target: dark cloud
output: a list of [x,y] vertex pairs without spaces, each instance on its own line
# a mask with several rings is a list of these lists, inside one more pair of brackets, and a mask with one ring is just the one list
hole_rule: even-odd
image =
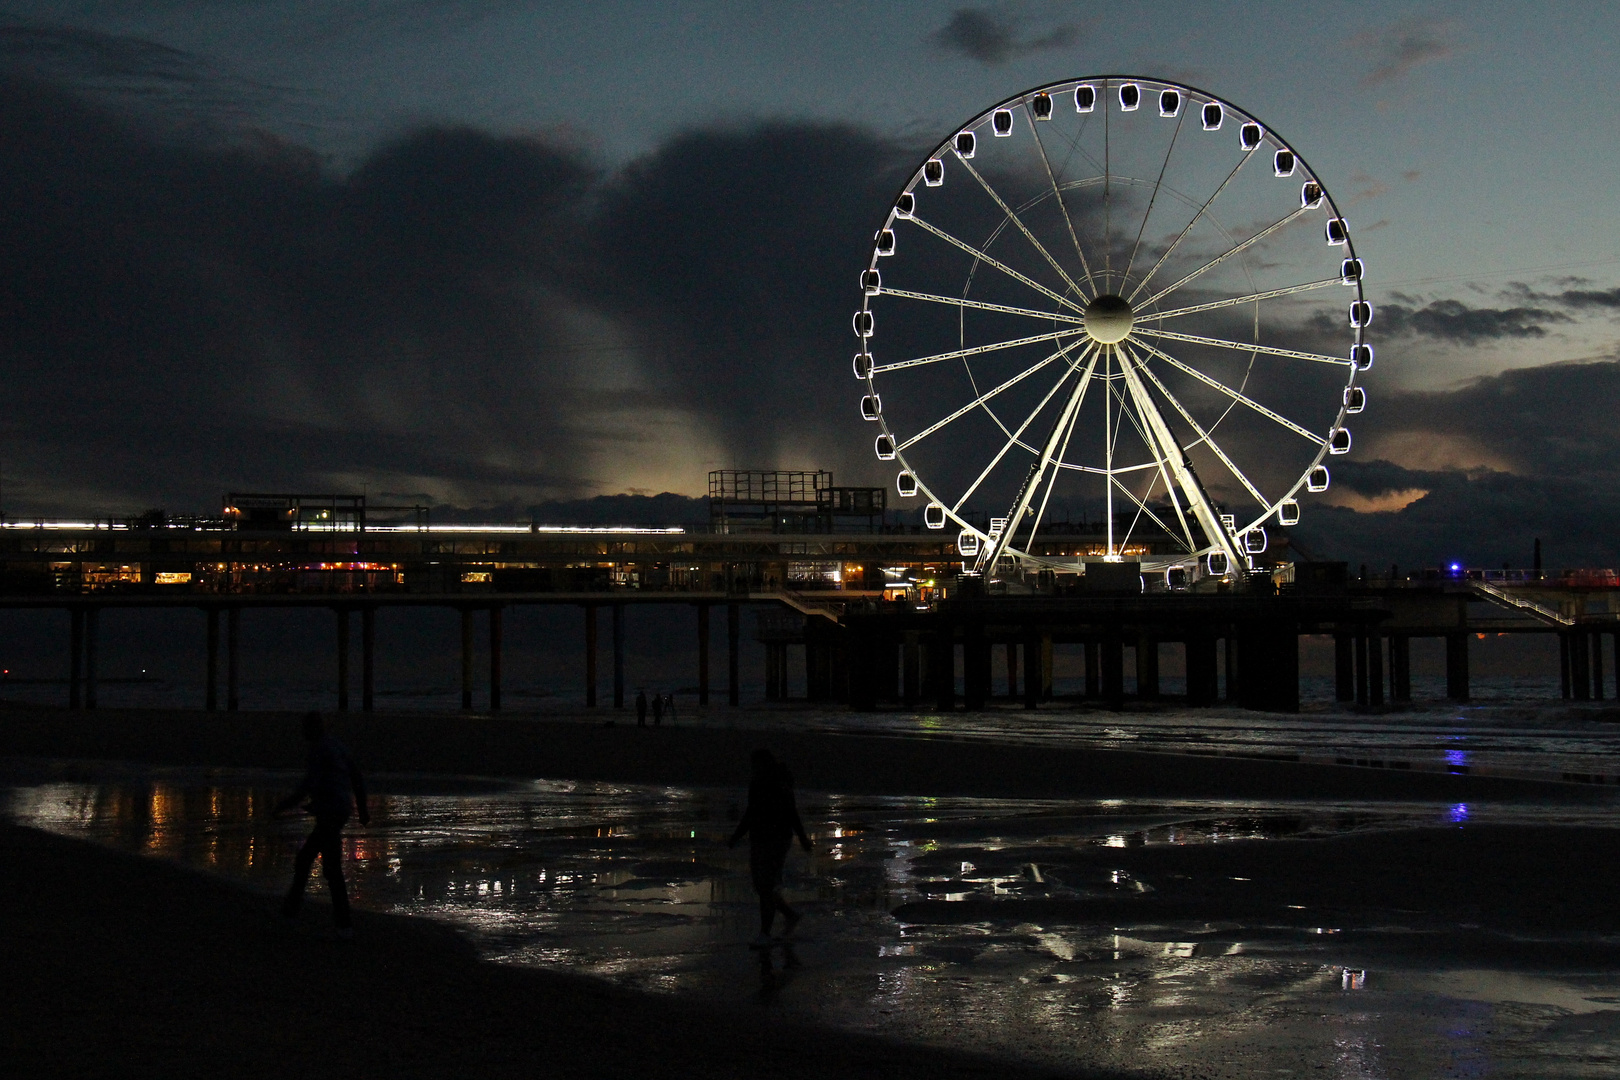
[[583,392],[570,377],[563,299],[573,292],[582,210],[595,174],[574,156],[538,141],[450,129],[419,130],[382,149],[349,177],[331,176],[307,150],[249,132],[230,142],[181,139],[33,80],[11,76],[0,89],[0,129],[6,132],[0,178],[0,370],[7,386],[4,453],[11,509],[21,500],[43,510],[130,503],[205,508],[227,487],[327,486],[335,477],[402,474],[475,498],[488,489],[570,493],[589,487],[575,427]]
[[1468,344],[1507,339],[1530,339],[1546,337],[1548,325],[1568,324],[1575,322],[1567,313],[1543,306],[1472,307],[1456,299],[1437,300],[1418,306],[1408,298],[1409,303],[1386,303],[1377,307],[1375,327],[1378,338],[1419,335],[1454,344]]
[[[1395,492],[1425,493],[1400,509],[1376,514],[1323,505],[1309,496],[1299,533],[1309,549],[1326,557],[1417,566],[1464,560],[1475,566],[1527,565],[1534,539],[1543,539],[1549,566],[1620,566],[1620,435],[1612,421],[1613,402],[1620,399],[1620,361],[1519,368],[1448,391],[1381,394],[1374,384],[1372,404],[1358,422],[1353,457],[1331,461],[1334,494],[1346,490],[1369,499]],[[1494,467],[1448,468],[1414,467],[1379,459],[1390,447],[1462,448],[1496,462]]]
[[1372,65],[1362,77],[1364,85],[1377,85],[1398,80],[1419,66],[1448,58],[1456,52],[1455,29],[1449,21],[1414,17],[1401,20],[1386,28],[1362,33],[1352,37],[1350,43],[1364,54]]
[[916,155],[868,132],[845,126],[779,122],[723,131],[690,131],[624,171],[606,190],[594,239],[598,277],[592,296],[635,324],[671,395],[708,419],[737,462],[769,466],[790,444],[853,447],[859,443],[849,357],[856,350],[848,319],[859,304],[858,273],[869,255],[870,237]]
[[218,126],[240,123],[272,104],[287,105],[300,95],[289,88],[272,86],[227,74],[193,53],[148,40],[0,15],[0,71],[54,85],[72,85],[77,93],[106,104],[143,109],[149,122],[160,119],[167,124]]
[[1070,23],[1059,24],[1046,32],[1025,36],[1024,29],[1027,19],[1015,9],[1005,6],[960,8],[954,11],[948,21],[931,35],[931,39],[938,48],[990,65],[998,65],[1037,53],[1072,46],[1081,39],[1082,33],[1078,25]]

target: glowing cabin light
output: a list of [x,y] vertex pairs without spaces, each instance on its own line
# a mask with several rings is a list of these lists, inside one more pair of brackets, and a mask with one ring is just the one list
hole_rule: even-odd
[[1257,526],[1247,530],[1243,536],[1245,553],[1251,555],[1263,553],[1267,549],[1268,537],[1266,531],[1263,527]]
[[926,528],[933,530],[942,530],[945,526],[945,508],[937,502],[932,502],[925,509],[924,517]]
[[1124,83],[1120,85],[1118,94],[1121,110],[1126,112],[1135,111],[1140,105],[1141,95],[1139,87],[1133,83]]
[[932,158],[925,162],[923,169],[923,176],[925,185],[931,187],[937,187],[942,185],[944,181],[944,165],[942,159]]
[[873,296],[878,295],[881,291],[881,273],[875,269],[871,269],[862,272],[860,280],[862,290],[866,295]]
[[1225,576],[1229,570],[1229,561],[1225,553],[1217,551],[1209,554],[1206,559],[1206,565],[1209,575],[1217,577]]
[[1292,176],[1295,170],[1296,156],[1292,150],[1282,149],[1276,152],[1274,156],[1274,175],[1280,178]]
[[981,541],[977,534],[969,530],[964,530],[959,533],[957,541],[957,549],[959,554],[965,557],[972,557],[979,554]]
[[954,141],[954,150],[959,157],[965,160],[974,157],[976,149],[976,135],[970,131],[959,132]]
[[896,201],[895,212],[896,217],[903,219],[910,219],[914,216],[916,203],[914,194],[909,191],[900,195]]
[[895,460],[896,454],[892,438],[887,435],[881,435],[876,438],[874,445],[875,453],[878,460],[885,461]]
[[876,254],[880,256],[889,256],[894,255],[896,239],[893,230],[884,229],[879,231],[875,239],[875,246]]
[[1372,367],[1374,360],[1374,350],[1372,345],[1362,344],[1351,347],[1349,358],[1355,370],[1359,372],[1367,371]]
[[1371,304],[1363,300],[1352,302],[1349,307],[1349,322],[1352,327],[1361,328],[1370,324],[1373,316],[1373,309]]
[[1344,391],[1344,407],[1347,414],[1357,414],[1363,412],[1366,406],[1366,397],[1365,390],[1360,387],[1350,387]]
[[1364,272],[1364,264],[1359,258],[1345,259],[1341,265],[1341,274],[1342,282],[1347,285],[1355,284],[1362,279]]
[[1076,87],[1074,96],[1076,111],[1080,113],[1089,113],[1094,111],[1097,97],[1095,86],[1087,84],[1082,84]]
[[1258,123],[1248,122],[1242,125],[1240,129],[1240,146],[1243,151],[1248,152],[1257,148],[1263,140],[1264,131]]
[[1301,207],[1307,209],[1311,209],[1320,206],[1325,196],[1325,192],[1321,185],[1314,181],[1307,181],[1301,186]]
[[872,355],[868,352],[855,353],[852,365],[855,377],[859,380],[864,381],[870,378],[873,361]]
[[1043,121],[1050,120],[1053,112],[1053,104],[1050,95],[1044,92],[1039,92],[1032,96],[1029,103],[1030,112],[1037,121]]
[[861,413],[865,421],[877,421],[881,413],[881,400],[880,395],[865,395],[861,400]]
[[1216,131],[1220,129],[1224,120],[1224,110],[1221,104],[1214,102],[1209,102],[1204,105],[1201,112],[1202,126],[1204,131]]
[[1331,218],[1326,222],[1325,229],[1326,242],[1332,246],[1347,244],[1348,236],[1347,222],[1342,218]]
[[1009,137],[1013,131],[1013,115],[1010,109],[1001,108],[995,110],[992,114],[992,132],[997,137]]
[[1339,427],[1334,430],[1329,441],[1329,453],[1333,455],[1340,455],[1347,454],[1351,448],[1351,433],[1347,428]]
[[898,473],[896,480],[896,488],[899,495],[903,497],[914,497],[918,491],[918,486],[916,478],[909,470]]
[[1277,511],[1279,524],[1289,526],[1297,524],[1300,519],[1300,510],[1298,502],[1292,499],[1284,499],[1279,502]]
[[869,338],[873,335],[875,327],[875,321],[872,311],[858,311],[853,318],[853,327],[856,335],[864,339]]
[[1330,474],[1327,467],[1319,465],[1312,468],[1307,479],[1307,492],[1318,493],[1328,490],[1330,483]]
[[1159,116],[1166,118],[1174,117],[1179,114],[1182,102],[1180,93],[1174,89],[1164,89],[1159,96]]

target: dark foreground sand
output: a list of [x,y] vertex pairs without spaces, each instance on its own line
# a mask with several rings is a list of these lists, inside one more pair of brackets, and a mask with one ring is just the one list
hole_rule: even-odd
[[[500,717],[347,714],[329,719],[367,771],[735,787],[746,785],[749,752],[766,744],[791,765],[801,789],[853,794],[1049,798],[1194,798],[1477,801],[1500,800],[1610,801],[1614,788],[1282,761],[808,732],[754,731],[715,726],[639,728],[632,724]],[[130,710],[87,712],[11,707],[0,710],[0,756],[110,760],[169,765],[238,768],[298,767],[304,755],[295,714]],[[747,711],[715,714],[746,725]]]
[[175,866],[0,823],[0,972],[0,1057],[7,1075],[33,1077],[328,1077],[431,1078],[500,1076],[742,1078],[1038,1077],[1054,1073],[987,1058],[820,1030],[779,1020],[766,1008],[729,1013],[678,1000],[634,995],[588,979],[480,962],[453,932],[426,921],[357,912],[357,940],[336,941],[317,903],[295,928],[282,926],[272,899]]

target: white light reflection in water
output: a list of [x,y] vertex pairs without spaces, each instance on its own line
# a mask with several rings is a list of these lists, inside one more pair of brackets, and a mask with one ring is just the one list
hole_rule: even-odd
[[[1439,821],[1458,807],[871,798],[800,793],[818,854],[790,858],[787,896],[808,911],[795,950],[753,954],[743,945],[756,929],[745,851],[725,848],[741,792],[564,782],[423,787],[379,795],[372,828],[351,833],[349,876],[358,907],[435,917],[465,928],[488,957],[505,962],[578,970],[649,992],[695,995],[733,1004],[762,1001],[805,1019],[1054,1063],[1155,1072],[1198,1060],[1214,1076],[1274,1075],[1279,1067],[1351,1075],[1441,1075],[1462,1045],[1481,1067],[1542,1076],[1607,1055],[1605,1039],[1540,1041],[1549,1011],[1580,1003],[1594,1016],[1620,997],[1620,979],[1484,972],[1471,977],[1380,964],[1375,984],[1341,928],[1180,920],[985,919],[973,913],[981,903],[1145,896],[1156,886],[1109,862],[1123,849],[1354,832]],[[9,815],[24,823],[214,870],[270,890],[283,887],[304,823],[254,817],[291,779],[282,775],[169,772],[102,782],[19,783],[4,798]],[[889,913],[899,905],[924,899],[962,908],[963,920],[902,925]],[[1563,824],[1597,823],[1606,810],[1557,811]],[[1509,812],[1482,805],[1466,807],[1476,821]]]

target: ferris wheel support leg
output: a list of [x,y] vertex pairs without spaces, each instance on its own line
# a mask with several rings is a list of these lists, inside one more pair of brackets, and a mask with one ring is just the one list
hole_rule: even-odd
[[1139,360],[1133,355],[1118,350],[1120,365],[1130,396],[1147,431],[1158,445],[1154,451],[1169,470],[1205,535],[1206,542],[1226,556],[1230,573],[1242,575],[1246,562],[1233,537],[1221,524],[1202,487],[1193,473],[1187,455],[1173,435],[1157,406],[1150,397],[1136,369]]

